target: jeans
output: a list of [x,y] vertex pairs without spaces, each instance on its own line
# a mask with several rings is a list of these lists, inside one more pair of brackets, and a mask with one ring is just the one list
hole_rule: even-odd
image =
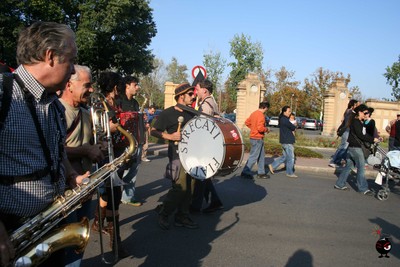
[[253,166],[257,161],[258,170],[258,174],[265,174],[265,159],[264,140],[262,139],[250,139],[251,148],[250,152],[249,157],[243,170],[242,173],[251,175],[251,171]]
[[350,131],[348,128],[343,134],[341,138],[341,143],[337,149],[330,162],[330,163],[334,163],[338,165],[340,164],[342,159],[346,159],[346,155],[347,155],[346,151],[349,144],[347,141],[349,136]]
[[[91,200],[87,200],[87,201],[83,203],[82,207],[78,209],[73,212],[65,219],[65,223],[73,223],[78,222],[84,217],[88,217],[88,219],[91,213],[92,215],[92,202]],[[69,248],[65,248],[65,252],[64,261],[65,267],[79,267],[81,263],[83,256],[84,253],[81,253],[77,254],[74,247],[67,247]]]
[[128,202],[135,201],[135,188],[136,178],[138,171],[138,163],[133,163],[131,167],[127,170],[124,173],[124,175],[122,179],[125,184],[123,186],[122,199],[120,199],[124,202]]
[[138,172],[139,164],[139,160],[141,156],[141,154],[142,150],[140,146],[137,153],[139,154],[132,156],[137,158],[135,159],[131,159],[132,163],[130,165],[129,169],[125,170],[122,176],[123,177],[122,179],[125,184],[123,186],[122,197],[121,201],[124,202],[130,202],[135,201],[135,189],[136,177]]
[[282,144],[283,154],[281,157],[276,158],[272,164],[271,164],[273,169],[275,169],[281,165],[283,163],[285,163],[286,167],[286,172],[289,176],[290,175],[294,174],[294,148],[293,144]]
[[365,178],[365,160],[364,155],[361,148],[357,147],[349,147],[348,150],[346,161],[346,165],[345,167],[341,173],[336,183],[336,185],[340,187],[344,187],[351,170],[355,165],[357,169],[357,185],[359,192],[364,192],[369,189],[368,188],[368,184]]

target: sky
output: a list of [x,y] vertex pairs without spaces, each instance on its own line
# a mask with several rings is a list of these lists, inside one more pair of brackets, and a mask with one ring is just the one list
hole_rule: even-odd
[[[222,57],[228,62],[235,61],[230,55],[230,42],[234,36],[243,34],[250,37],[252,43],[260,42],[264,52],[263,68],[278,71],[283,65],[287,70],[295,72],[294,80],[301,81],[300,89],[304,84],[304,79],[309,78],[320,67],[334,72],[339,71],[345,75],[350,74],[351,80],[348,87],[358,86],[364,98],[391,98],[392,89],[383,75],[387,67],[398,61],[400,53],[400,0],[394,0],[274,0],[248,0],[244,1],[232,0],[204,0],[200,1],[188,0],[151,0],[150,5],[153,10],[153,18],[157,27],[157,34],[152,40],[150,48],[155,56],[163,60],[168,65],[174,56],[180,65],[186,65],[191,79],[191,71],[194,66],[203,64],[203,55],[212,52],[220,52]],[[222,78],[226,79],[230,70],[228,66]]]

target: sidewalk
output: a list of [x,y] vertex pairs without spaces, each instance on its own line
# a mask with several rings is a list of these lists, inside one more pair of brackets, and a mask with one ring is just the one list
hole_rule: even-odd
[[[295,166],[296,170],[299,170],[307,172],[313,172],[323,174],[335,174],[336,171],[341,171],[341,168],[333,168],[328,166],[329,162],[329,159],[325,157],[321,159],[317,158],[306,158],[298,157],[296,159]],[[148,150],[148,155],[167,156],[167,144],[160,144],[150,143]],[[378,172],[371,167],[373,166],[368,166],[365,172],[366,177],[371,178],[375,178]],[[318,148],[314,148],[320,153],[326,155],[330,152],[334,153],[335,150],[330,149]],[[273,159],[270,155],[266,155],[266,164],[270,163]],[[247,160],[249,154],[245,153],[243,158],[242,165],[243,166]]]

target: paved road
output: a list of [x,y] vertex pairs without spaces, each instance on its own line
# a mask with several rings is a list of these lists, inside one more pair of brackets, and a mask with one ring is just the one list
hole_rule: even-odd
[[[167,231],[160,230],[156,222],[156,214],[153,209],[164,195],[169,187],[169,181],[160,178],[166,163],[166,157],[153,158],[151,163],[143,163],[140,168],[137,189],[138,194],[146,203],[140,207],[121,206],[122,237],[125,245],[133,256],[122,260],[114,266],[173,267],[227,266],[285,266],[289,267],[334,266],[400,266],[400,244],[399,211],[400,190],[395,187],[388,200],[383,202],[371,197],[361,195],[352,189],[346,192],[334,190],[333,185],[336,178],[333,174],[321,174],[306,172],[297,172],[299,179],[289,179],[282,173],[275,174],[272,179],[250,181],[238,177],[239,171],[225,177],[219,177],[215,180],[217,190],[224,202],[225,212],[208,215],[193,215],[193,219],[200,223],[201,229],[193,230],[173,227]],[[389,254],[390,258],[378,258],[379,254],[375,251],[375,243],[379,238],[371,233],[377,225],[392,238],[393,249]],[[106,266],[100,262],[98,235],[92,235],[85,256],[82,266]],[[354,189],[354,181],[351,184]]]

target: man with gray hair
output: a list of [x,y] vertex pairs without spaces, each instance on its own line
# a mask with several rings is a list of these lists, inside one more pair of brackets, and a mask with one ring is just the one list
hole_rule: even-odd
[[[11,231],[19,227],[20,219],[35,216],[50,205],[56,197],[63,194],[66,183],[81,183],[89,174],[79,175],[73,169],[67,159],[64,147],[66,132],[63,107],[59,101],[56,91],[65,87],[71,75],[75,73],[74,64],[77,54],[77,50],[74,33],[68,26],[52,22],[36,22],[20,32],[17,48],[17,59],[19,66],[11,77],[0,76],[0,96],[9,98],[8,107],[2,105],[0,114],[5,115],[4,124],[0,131],[0,266],[7,266],[15,255],[15,251],[6,231]],[[58,251],[40,266],[63,266],[63,251]],[[3,79],[11,79],[11,86],[3,86]]]
[[[65,147],[69,161],[77,173],[82,174],[92,170],[93,163],[99,163],[105,158],[104,153],[108,144],[93,144],[93,132],[91,115],[85,105],[88,103],[90,95],[93,92],[91,71],[87,66],[75,65],[75,72],[67,83],[60,100],[65,109],[65,114],[67,129]],[[87,199],[82,205],[82,207],[69,215],[66,220],[67,223],[79,222],[84,217],[90,217],[91,213],[91,199]],[[66,248],[65,266],[79,266],[84,253],[75,253],[74,248]],[[72,190],[77,184],[66,185]]]

